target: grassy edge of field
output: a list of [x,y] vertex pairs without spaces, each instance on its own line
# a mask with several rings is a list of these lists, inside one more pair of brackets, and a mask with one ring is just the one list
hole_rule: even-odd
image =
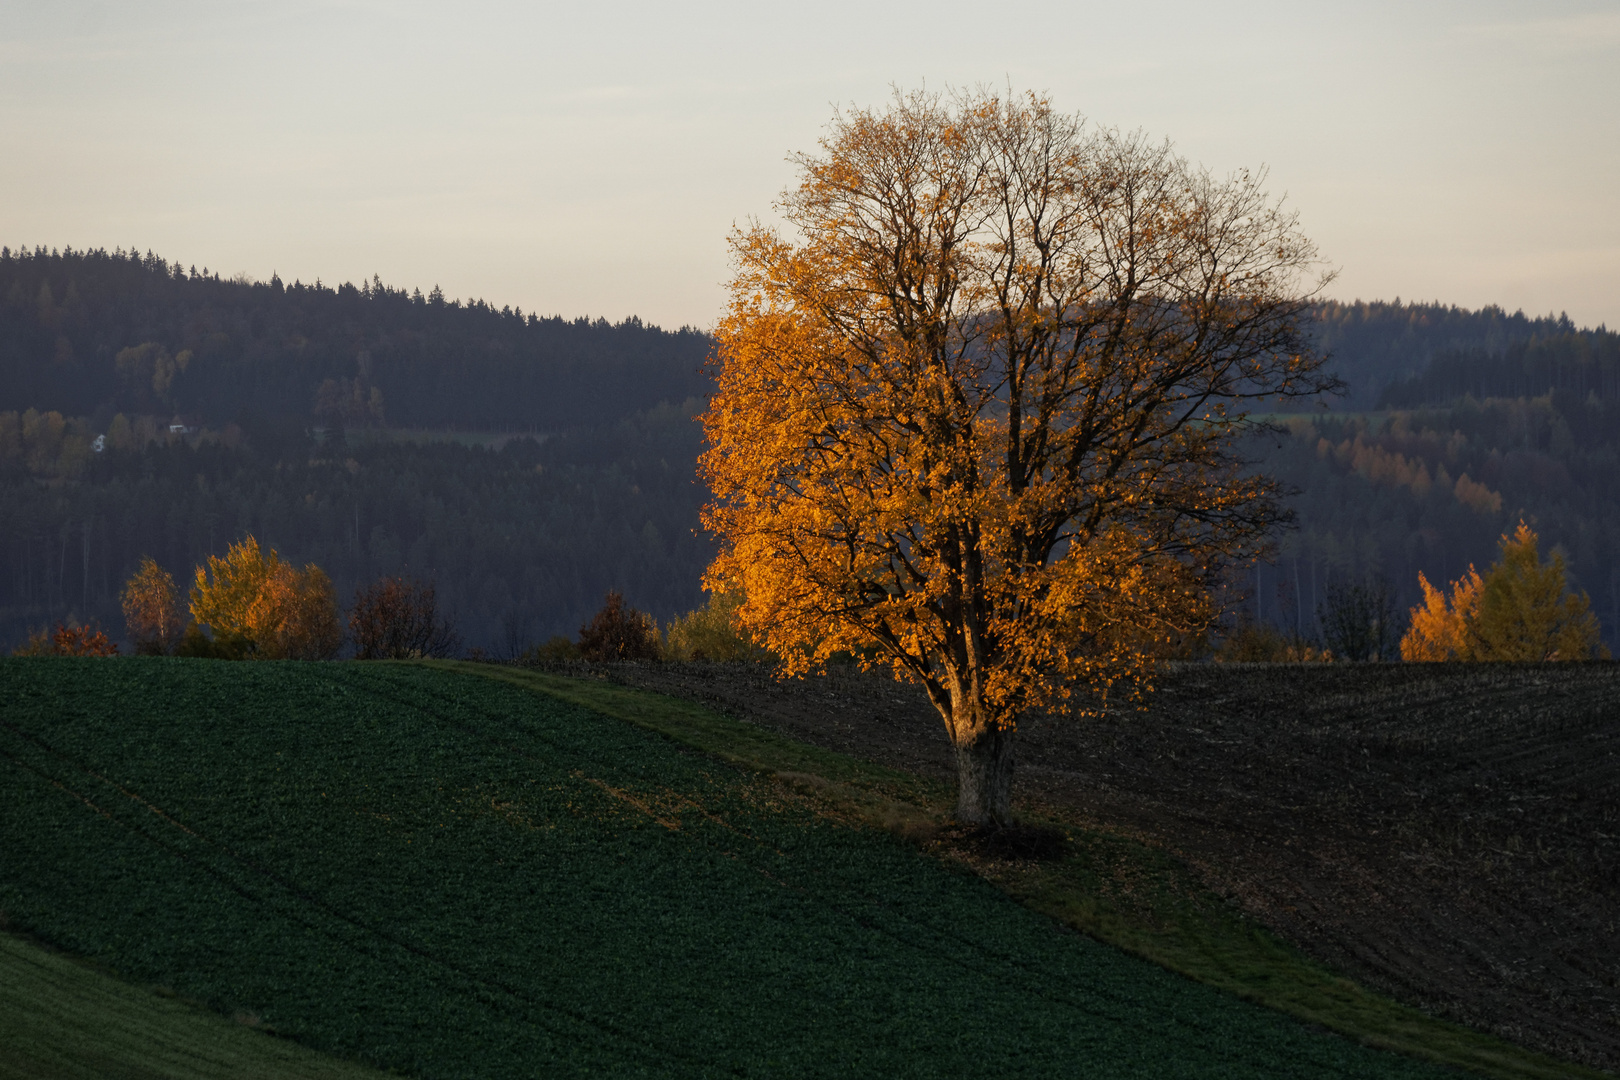
[[312,1049],[254,1027],[254,1017],[229,1018],[156,989],[133,984],[90,963],[55,952],[24,937],[0,931],[0,1080],[217,1080],[222,1077],[251,1077],[257,1080],[379,1080],[394,1075]]
[[1380,1048],[1499,1078],[1604,1077],[1608,1074],[1520,1047],[1498,1037],[1431,1016],[1333,973],[1205,889],[1186,865],[1161,849],[1051,813],[1028,823],[1064,832],[1067,855],[1059,861],[989,859],[952,840],[948,822],[953,793],[943,784],[790,739],[682,699],[603,681],[462,661],[422,661],[432,667],[497,680],[539,692],[658,733],[730,763],[770,775],[814,801],[824,813],[898,833],[935,855],[964,863],[1023,904],[1081,932],[1195,980]]

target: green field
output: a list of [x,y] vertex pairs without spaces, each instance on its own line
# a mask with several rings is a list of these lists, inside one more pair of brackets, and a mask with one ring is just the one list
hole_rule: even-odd
[[1361,1046],[1191,981],[1074,932],[880,830],[848,827],[817,815],[787,784],[692,751],[660,735],[520,686],[423,666],[18,659],[0,661],[0,908],[9,926],[120,974],[321,1051],[420,1077],[791,1075],[795,1076],[1390,1077],[1446,1075],[1439,1068]]
[[389,1075],[253,1030],[251,1017],[225,1018],[167,993],[129,984],[85,964],[0,933],[0,1080],[279,1080],[380,1080]]

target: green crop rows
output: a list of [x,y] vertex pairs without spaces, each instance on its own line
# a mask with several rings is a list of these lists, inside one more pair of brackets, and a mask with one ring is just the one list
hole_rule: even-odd
[[0,661],[0,910],[9,924],[144,983],[158,984],[316,1048],[422,1077],[793,1075],[797,1076],[1388,1077],[1441,1075],[1441,1070],[1362,1047],[1193,983],[1066,930],[882,833],[841,827],[813,816],[773,784],[618,721],[499,682],[413,666],[19,659]]

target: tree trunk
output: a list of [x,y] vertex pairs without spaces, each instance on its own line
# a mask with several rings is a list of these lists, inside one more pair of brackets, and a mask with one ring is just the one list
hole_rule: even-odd
[[955,746],[958,768],[958,804],[956,813],[957,819],[969,825],[998,827],[1011,824],[1010,797],[1013,773],[1013,733],[991,725],[974,739],[956,742]]

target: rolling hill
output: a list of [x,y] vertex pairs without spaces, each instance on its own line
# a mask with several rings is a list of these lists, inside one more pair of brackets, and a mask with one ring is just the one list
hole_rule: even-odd
[[1197,1076],[1439,1076],[1434,1066],[1370,1049],[1207,987],[1063,928],[953,865],[929,858],[887,832],[840,822],[779,777],[735,767],[639,727],[524,686],[424,666],[12,660],[0,662],[0,901],[9,925],[141,983],[158,985],[323,1053],[420,1077],[563,1075],[951,1076],[989,1068],[998,1075]]

